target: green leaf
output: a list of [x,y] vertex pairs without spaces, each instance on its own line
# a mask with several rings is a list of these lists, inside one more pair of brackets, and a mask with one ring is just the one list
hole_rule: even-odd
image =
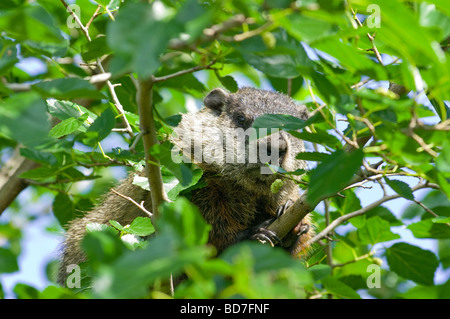
[[443,239],[450,238],[450,228],[445,224],[441,224],[447,222],[450,218],[445,216],[444,219],[438,219],[438,222],[435,222],[431,219],[422,220],[422,221],[411,224],[406,228],[411,230],[413,234],[416,238],[430,238]]
[[392,226],[398,226],[403,225],[403,223],[395,217],[391,211],[385,207],[381,206],[378,206],[368,211],[364,214],[366,217],[368,219],[372,217],[377,216],[388,222]]
[[439,240],[438,243],[438,253],[439,259],[442,264],[444,268],[446,268],[450,267],[450,239],[447,239],[443,240]]
[[144,237],[144,236],[148,236],[154,233],[155,229],[150,218],[146,217],[137,217],[130,225],[127,229],[126,231],[131,234]]
[[[182,269],[188,265],[201,262],[205,260],[209,254],[204,246],[185,247],[182,249],[178,249],[176,237],[168,233],[161,232],[149,242],[148,246],[143,249],[138,249],[135,251],[127,251],[109,266],[104,266],[99,271],[93,286],[94,297],[99,298],[135,298],[147,295],[152,282],[160,278],[169,278],[170,275],[176,276],[180,273]],[[133,276],[130,276],[130,265],[133,265]]]
[[175,185],[172,185],[171,188],[166,188],[166,184],[164,184],[164,187],[170,200],[174,201],[178,197],[180,193],[186,190],[188,190],[196,186],[203,174],[203,172],[201,169],[197,169],[192,171],[193,174],[191,182],[183,186],[181,182],[176,182]]
[[20,283],[15,286],[13,290],[16,295],[18,299],[38,299],[39,295],[39,291],[35,288],[31,286],[24,284]]
[[412,191],[408,184],[402,181],[398,180],[391,180],[385,177],[384,179],[389,186],[398,194],[403,197],[410,200],[414,200],[414,196]]
[[390,223],[377,216],[370,218],[366,220],[365,226],[358,229],[357,232],[361,244],[368,244],[373,245],[377,243],[382,242],[388,241],[401,238],[400,235],[392,233],[390,229]]
[[321,162],[328,158],[330,155],[330,154],[318,152],[301,152],[297,154],[296,159],[311,161],[316,161]]
[[450,173],[450,143],[447,139],[447,141],[445,141],[443,145],[442,150],[436,159],[436,166],[439,171],[445,173]]
[[284,93],[284,94],[288,95],[290,92],[290,96],[294,96],[301,88],[304,81],[302,76],[291,79],[288,79],[275,77],[271,77],[269,76],[268,78],[273,88],[278,92]]
[[267,75],[272,77],[283,78],[295,78],[301,76],[303,70],[310,70],[315,67],[314,63],[310,60],[302,44],[287,34],[283,29],[272,33],[276,41],[276,48],[267,49],[261,38],[253,37],[243,41],[239,48],[246,62]]
[[49,133],[49,136],[57,138],[70,134],[74,132],[80,128],[85,120],[87,119],[89,115],[88,114],[84,114],[78,118],[69,118],[59,123],[52,128]]
[[109,232],[113,235],[117,236],[118,235],[118,231],[114,228],[105,224],[92,222],[93,223],[88,223],[86,226],[86,233],[97,232],[101,232],[101,231],[105,232]]
[[256,242],[250,242],[243,242],[228,248],[221,254],[220,258],[231,264],[240,256],[238,255],[251,256],[253,270],[257,273],[261,272],[279,270],[298,266],[294,260],[280,248],[273,248],[267,245],[262,245]]
[[450,223],[450,217],[440,216],[439,217],[433,218],[432,221],[434,223]]
[[358,299],[362,298],[357,294],[357,292],[339,280],[332,277],[326,277],[321,280],[322,283],[328,292],[332,293],[332,294],[342,298],[354,299]]
[[180,182],[182,187],[189,187],[193,180],[193,173],[189,167],[183,163],[175,163],[172,158],[172,146],[168,141],[163,143],[154,145],[150,151],[151,154],[159,159],[161,163],[163,163],[166,168],[170,170],[170,171]]
[[271,191],[273,194],[277,194],[280,190],[281,188],[284,184],[283,180],[279,179],[276,179],[271,185],[270,187]]
[[314,133],[310,133],[305,131],[304,130],[300,132],[294,131],[289,131],[289,133],[295,137],[305,141],[307,141],[328,146],[334,149],[338,149],[342,148],[342,144],[336,136],[330,134],[325,131],[316,128],[316,130]]
[[47,81],[43,81],[33,85],[32,88],[46,98],[66,99],[68,100],[76,98],[83,98],[102,99],[106,97],[91,84],[87,81],[79,78],[60,78]]
[[57,157],[52,153],[50,152],[41,151],[33,148],[21,148],[20,150],[20,154],[24,157],[28,158],[38,163],[50,166],[56,165],[58,161]]
[[169,17],[162,17],[157,11],[156,4],[136,3],[126,3],[121,9],[114,23],[109,23],[107,27],[107,41],[108,45],[116,54],[111,65],[112,72],[115,74],[131,70],[138,73],[139,77],[146,78],[153,74],[160,65],[159,57],[165,50],[170,39],[176,37],[182,30],[182,26],[178,23]]
[[184,245],[189,246],[201,245],[206,243],[208,239],[208,234],[211,226],[207,224],[198,210],[196,206],[189,202],[186,198],[180,197],[175,202],[169,203],[164,203],[160,208],[161,212],[159,217],[157,220],[157,226],[160,231],[165,232],[169,232],[177,236]]
[[87,131],[88,132],[97,132],[98,136],[96,137],[96,141],[100,141],[107,137],[111,131],[115,126],[115,117],[113,111],[108,107],[92,124]]
[[333,153],[313,170],[311,174],[307,197],[307,201],[313,205],[317,204],[321,199],[337,193],[348,183],[359,168],[362,163],[363,157],[363,151],[359,149],[351,152],[346,152],[342,150],[339,150]]
[[292,35],[300,41],[308,43],[320,38],[324,37],[335,32],[332,24],[326,21],[321,20],[311,17],[306,16],[301,14],[295,14],[284,17],[280,21],[283,27]]
[[232,92],[236,92],[238,89],[238,85],[234,78],[233,77],[228,75],[228,76],[221,77],[218,72],[215,72],[216,76],[220,82],[228,91]]
[[109,230],[105,231],[95,231],[87,232],[81,243],[81,246],[86,254],[88,258],[90,263],[95,264],[107,264],[112,262],[122,255],[125,249],[125,246],[116,234]]
[[85,49],[82,55],[83,60],[86,62],[102,57],[104,55],[110,54],[112,51],[108,48],[107,41],[105,36],[100,36],[87,43],[84,49]]
[[0,119],[0,132],[2,132],[6,135],[27,146],[35,146],[41,144],[46,140],[50,126],[48,120],[44,101],[35,93],[29,92],[25,93],[17,94],[0,102],[0,110],[1,114]]
[[20,175],[20,178],[31,179],[39,180],[40,179],[44,179],[48,178],[53,177],[56,175],[58,171],[53,168],[45,167],[39,167],[34,169],[25,172]]
[[76,217],[76,213],[73,202],[68,195],[62,193],[58,193],[55,198],[53,202],[53,212],[55,216],[58,220],[61,226],[67,229],[68,226],[67,223],[72,220]]
[[41,6],[37,5],[26,5],[10,10],[4,11],[0,17],[0,29],[10,37],[15,39],[32,48],[36,48],[42,53],[51,56],[57,52],[61,55],[64,55],[67,49],[68,41],[64,39],[62,33],[56,25],[54,17]]
[[4,248],[0,247],[0,260],[2,261],[0,264],[0,273],[10,273],[18,271],[19,269],[17,261],[17,257],[11,250]]
[[317,264],[319,265],[315,265],[307,269],[312,273],[312,274],[315,281],[321,280],[322,279],[330,275],[331,273],[331,268],[329,265],[323,264]]
[[386,250],[386,255],[390,270],[395,272],[403,278],[412,280],[420,284],[427,285],[433,285],[434,281],[434,274],[439,264],[436,255],[427,250],[424,250],[418,247],[404,243],[397,243]]
[[[65,120],[71,118],[71,117],[78,118],[84,114],[88,114],[87,122],[92,123],[98,116],[84,107],[70,101],[62,101],[54,99],[50,99],[52,100],[47,100],[47,107],[48,111],[51,115],[56,117],[61,120]],[[87,124],[86,127],[87,129]]]
[[266,129],[266,135],[272,134],[272,131],[276,132],[277,129],[281,129],[287,131],[294,131],[302,129],[310,124],[314,120],[311,118],[306,121],[290,115],[286,114],[264,114],[264,115],[257,117],[253,123],[252,127],[256,129],[256,137],[260,138],[264,136],[264,130],[260,129]]

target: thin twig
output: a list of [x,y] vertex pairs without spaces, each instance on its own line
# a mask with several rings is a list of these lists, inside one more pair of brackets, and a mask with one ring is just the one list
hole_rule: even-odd
[[[133,131],[126,118],[123,107],[120,102],[115,92],[114,86],[108,79],[106,82],[107,86],[112,98],[113,103],[121,116],[121,118],[131,139],[134,135]],[[83,24],[77,15],[72,11],[68,5],[65,0],[61,0],[61,1],[67,10],[72,16],[80,27],[83,33],[89,42],[92,41],[87,28]],[[105,74],[106,72],[99,58],[98,57],[96,61],[99,69],[102,74]]]
[[187,69],[183,70],[167,75],[159,77],[154,77],[153,82],[154,83],[165,81],[182,75],[195,72],[200,70],[209,69],[212,65],[216,63],[216,62],[215,58],[214,60],[207,64],[202,66],[201,65]]
[[120,197],[121,197],[131,202],[132,203],[144,212],[147,216],[151,218],[154,215],[143,206],[144,202],[138,203],[130,197],[124,195],[120,193],[113,189],[111,189],[111,191]]
[[[394,199],[401,197],[399,194],[393,194],[395,195],[384,196],[380,199],[365,207],[337,218],[311,240],[310,243],[313,244],[324,238],[330,232],[340,225],[346,221],[350,219],[364,214],[370,210],[381,205],[381,204]],[[412,189],[413,192],[420,189],[425,188],[432,187],[427,183],[420,183],[415,186]]]
[[338,264],[334,264],[333,263],[332,268],[340,267],[343,267],[349,264],[351,264],[371,257],[375,254],[375,251],[374,251],[363,255],[359,256],[352,260],[344,263]]

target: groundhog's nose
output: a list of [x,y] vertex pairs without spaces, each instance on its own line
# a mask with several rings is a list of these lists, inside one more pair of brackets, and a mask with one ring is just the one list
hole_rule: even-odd
[[277,156],[277,158],[281,158],[286,154],[288,146],[288,144],[281,134],[274,134],[270,136],[265,140],[260,142],[260,146],[261,148],[265,148],[267,153],[266,153],[268,157]]

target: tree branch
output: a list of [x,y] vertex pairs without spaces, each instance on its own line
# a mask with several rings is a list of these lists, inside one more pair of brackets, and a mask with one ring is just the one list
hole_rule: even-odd
[[5,164],[0,171],[0,216],[5,209],[9,206],[20,193],[24,189],[30,184],[23,179],[19,178],[20,174],[31,169],[33,169],[39,166],[37,163],[25,158],[20,155],[20,147],[18,146],[14,151],[12,156]]
[[145,159],[146,163],[145,167],[146,171],[146,175],[148,179],[151,192],[152,204],[152,210],[155,216],[158,217],[158,208],[161,203],[168,200],[167,196],[164,191],[162,177],[158,159],[153,156],[150,152],[150,150],[154,145],[159,144],[156,134],[156,129],[153,114],[152,89],[154,82],[152,77],[149,79],[139,79],[137,82],[137,100],[139,113],[141,136],[143,141],[145,153]]
[[199,66],[201,65],[195,67],[183,70],[174,73],[159,77],[154,77],[153,79],[153,83],[155,83],[165,81],[182,75],[195,72],[200,70],[209,69],[212,65],[216,63],[216,62],[215,58],[214,60],[207,64],[203,66]]
[[149,217],[151,218],[154,215],[146,209],[143,204],[145,202],[138,203],[130,197],[124,195],[120,193],[113,189],[111,189],[111,191],[120,197],[125,199],[129,201],[139,208],[141,210]]

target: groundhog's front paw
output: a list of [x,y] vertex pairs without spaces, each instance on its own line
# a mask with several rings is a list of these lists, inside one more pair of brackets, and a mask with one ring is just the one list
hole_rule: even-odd
[[272,231],[262,227],[258,229],[256,233],[251,236],[251,239],[257,240],[264,244],[265,243],[267,242],[273,247],[281,244],[281,239]]
[[294,203],[292,200],[288,199],[285,203],[281,205],[277,208],[276,213],[277,218],[284,214],[287,210],[287,209],[291,207]]

